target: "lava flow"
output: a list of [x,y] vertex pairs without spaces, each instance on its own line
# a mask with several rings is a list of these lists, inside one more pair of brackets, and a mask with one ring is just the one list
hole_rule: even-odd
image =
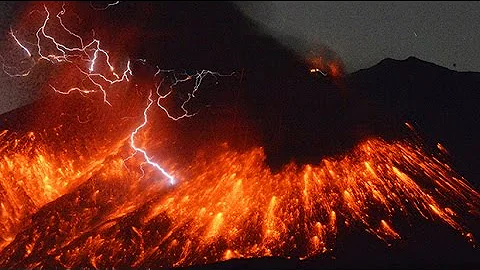
[[[462,217],[479,214],[480,196],[448,166],[418,147],[405,142],[388,143],[380,139],[369,139],[341,158],[327,158],[318,164],[301,166],[290,164],[278,173],[272,173],[266,165],[262,148],[256,147],[244,152],[233,150],[225,143],[214,150],[200,151],[191,165],[176,168],[173,164],[170,168],[182,181],[173,188],[155,180],[157,171],[145,169],[144,174],[136,170],[126,170],[122,159],[112,153],[110,159],[104,159],[102,167],[93,175],[88,170],[69,173],[69,163],[57,164],[35,157],[13,161],[5,159],[2,163],[2,175],[14,173],[22,174],[24,180],[15,183],[21,195],[3,197],[2,215],[12,221],[6,224],[7,232],[2,232],[7,245],[0,254],[1,267],[25,268],[56,266],[66,267],[151,266],[182,266],[208,263],[235,258],[246,258],[267,256],[308,257],[332,250],[335,245],[336,235],[349,227],[360,228],[389,243],[402,237],[401,226],[419,219],[445,223],[473,242],[473,237]],[[68,185],[47,183],[51,167],[55,168],[52,182],[68,181],[78,186],[66,192]],[[29,220],[20,229],[9,229],[10,224],[19,219]],[[36,201],[38,206],[27,213],[16,210]],[[29,172],[24,166],[32,163],[38,164]],[[6,181],[5,175],[2,182],[5,191],[9,191]],[[54,200],[54,202],[42,208],[42,202]]]
[[[372,138],[359,142],[351,151],[340,156],[323,158],[318,164],[299,165],[292,162],[274,174],[266,164],[266,157],[262,146],[254,146],[241,150],[232,147],[228,141],[207,142],[194,151],[191,161],[181,160],[176,153],[161,152],[179,136],[167,129],[168,123],[192,118],[195,114],[186,109],[206,75],[215,78],[223,74],[205,70],[191,73],[157,69],[153,77],[154,85],[138,91],[137,99],[149,98],[140,102],[141,110],[128,109],[140,114],[105,119],[95,118],[88,124],[109,126],[104,129],[98,127],[89,134],[65,134],[66,127],[61,124],[52,130],[24,132],[0,131],[0,225],[0,268],[143,267],[176,267],[211,263],[236,258],[247,258],[271,256],[308,258],[334,250],[338,236],[353,228],[371,234],[388,245],[403,238],[417,222],[441,223],[464,237],[466,242],[475,243],[470,218],[479,219],[480,195],[440,157],[427,151],[418,143],[407,140],[389,142],[379,138]],[[11,36],[18,49],[34,64],[25,69],[4,65],[4,69],[9,75],[27,76],[39,61],[70,65],[70,73],[79,74],[81,83],[62,90],[50,82],[50,88],[61,94],[100,94],[101,112],[92,116],[98,116],[120,103],[109,100],[111,87],[128,88],[135,74],[130,67],[134,61],[144,64],[145,60],[125,61],[121,75],[117,75],[107,51],[101,48],[98,39],[87,42],[67,28],[62,20],[65,10],[63,5],[56,17],[59,26],[81,46],[67,46],[47,31],[51,19],[49,10],[44,6],[45,19],[36,32],[34,42],[24,42],[12,29]],[[193,82],[193,91],[188,92],[175,114],[166,103],[179,84]],[[123,119],[128,122],[125,129],[106,140],[102,139],[105,132],[118,124]],[[161,113],[164,118],[160,123],[153,112]],[[85,122],[77,120],[76,125],[84,126]],[[51,44],[48,54],[45,42]],[[157,132],[158,125],[165,130]]]

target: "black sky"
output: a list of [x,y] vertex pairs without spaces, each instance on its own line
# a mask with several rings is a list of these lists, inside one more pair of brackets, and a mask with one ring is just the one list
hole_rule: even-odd
[[297,48],[319,44],[327,45],[342,58],[348,71],[352,72],[361,69],[370,67],[385,58],[403,59],[412,56],[458,71],[480,71],[480,53],[478,49],[480,42],[480,1],[465,2],[403,1],[378,2],[374,1],[365,2],[357,1],[260,1],[258,2],[237,2],[244,12],[263,25],[268,32]]

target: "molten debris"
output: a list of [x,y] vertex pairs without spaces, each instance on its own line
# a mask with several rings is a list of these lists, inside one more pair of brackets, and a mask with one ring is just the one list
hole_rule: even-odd
[[42,142],[32,132],[19,138],[4,130],[2,134],[2,158],[0,162],[2,222],[0,263],[2,267],[29,268],[54,265],[63,267],[152,266],[183,266],[208,263],[236,258],[275,256],[307,258],[332,250],[335,246],[336,236],[348,227],[360,228],[389,243],[402,238],[400,220],[426,219],[447,224],[473,242],[473,236],[462,219],[472,214],[477,215],[480,204],[480,195],[449,167],[417,146],[404,142],[390,143],[373,138],[361,143],[350,153],[340,158],[327,158],[316,164],[301,166],[292,163],[274,175],[265,164],[265,156],[262,148],[256,147],[243,152],[232,149],[226,143],[219,146],[217,150],[200,152],[193,163],[175,166],[171,158],[164,161],[179,182],[176,186],[169,186],[166,178],[151,168],[138,166],[142,160],[130,159],[124,162],[127,140],[123,140],[111,152],[100,151],[97,159],[78,161],[74,156],[55,154],[42,147]]

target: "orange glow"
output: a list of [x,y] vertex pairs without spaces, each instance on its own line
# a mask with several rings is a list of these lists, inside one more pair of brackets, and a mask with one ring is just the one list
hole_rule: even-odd
[[[94,155],[95,159],[86,159],[80,154],[74,151],[69,155],[67,151],[62,151],[55,153],[45,145],[42,145],[34,132],[28,132],[24,137],[16,138],[15,133],[5,130],[0,133],[0,140],[2,144],[0,151],[0,162],[1,194],[0,201],[2,210],[0,224],[0,249],[12,241],[19,228],[22,218],[34,213],[46,204],[67,193],[92,176],[93,172],[102,169],[103,157],[114,154],[119,149],[107,148]],[[122,173],[122,170],[114,170],[109,173]],[[79,155],[75,160],[71,155]]]
[[328,64],[328,68],[329,66],[330,73],[332,77],[338,77],[342,74],[339,67],[336,63],[332,62],[331,62],[329,63]]
[[385,220],[381,220],[381,230],[382,230],[388,235],[393,238],[401,238],[399,234],[392,229]]
[[314,56],[316,57],[311,57],[307,59],[307,65],[308,63],[310,73],[320,73],[325,76],[329,76],[333,78],[338,78],[344,75],[343,64],[339,58],[337,59],[331,59],[329,60],[324,58],[320,56]]
[[[151,260],[160,261],[166,266],[184,266],[240,258],[275,256],[306,258],[331,250],[335,245],[336,234],[341,233],[339,223],[360,228],[387,242],[402,238],[390,220],[400,217],[416,217],[442,221],[461,233],[470,241],[472,234],[463,224],[458,207],[479,209],[480,195],[455,173],[451,168],[426,154],[421,148],[405,142],[388,143],[380,139],[370,139],[361,143],[351,152],[340,158],[326,158],[318,164],[299,166],[292,163],[274,175],[264,163],[265,156],[262,148],[258,147],[242,152],[229,148],[227,143],[219,145],[217,154],[199,154],[193,163],[187,166],[169,167],[182,180],[173,189],[156,180],[142,185],[142,179],[151,179],[152,171],[127,170],[121,159],[105,159],[110,155],[118,155],[119,148],[110,153],[102,152],[103,158],[83,162],[84,166],[76,166],[73,157],[60,156],[54,160],[48,150],[33,147],[34,135],[30,134],[20,139],[2,132],[3,154],[0,164],[1,183],[7,193],[2,198],[2,248],[0,266],[14,265],[14,252],[24,252],[25,257],[37,258],[25,267],[41,266],[48,253],[58,254],[56,260],[66,267],[80,266],[86,257],[91,265],[99,268],[126,263],[120,259],[123,255],[131,257],[130,266],[148,265]],[[94,175],[101,182],[111,183],[106,190],[103,184],[85,194],[75,193],[74,198],[83,204],[94,203],[95,208],[78,208],[74,214],[80,222],[76,225],[67,217],[58,212],[63,233],[67,236],[45,249],[34,248],[45,245],[46,236],[53,228],[37,228],[22,241],[9,246],[21,226],[21,220],[37,211],[45,204],[73,191]],[[94,221],[99,225],[81,231],[71,228]],[[103,213],[96,208],[107,204],[112,205],[114,210]],[[16,147],[26,145],[33,154],[22,154]],[[129,238],[125,239],[123,226],[128,226]],[[425,188],[432,184],[436,189]],[[129,219],[138,220],[129,224]],[[116,183],[109,179],[118,179]]]

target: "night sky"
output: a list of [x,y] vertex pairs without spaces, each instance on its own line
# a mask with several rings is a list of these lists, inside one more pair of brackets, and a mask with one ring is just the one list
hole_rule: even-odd
[[[385,58],[402,59],[412,56],[458,71],[480,71],[480,54],[477,49],[480,42],[479,28],[480,6],[479,1],[471,2],[285,2],[238,2],[237,5],[250,17],[263,26],[265,32],[282,41],[302,54],[307,55],[321,48],[327,48],[343,60],[347,72],[352,72],[373,66]],[[0,114],[29,103],[38,96],[39,74],[33,74],[28,78],[10,79],[3,72],[0,76]],[[0,2],[0,33],[3,37],[0,41],[0,54],[8,53],[4,45],[8,40],[8,30],[14,22],[14,2]]]
[[325,45],[338,54],[344,61],[347,71],[352,72],[375,65],[384,58],[405,59],[411,56],[458,71],[480,71],[480,53],[478,49],[480,42],[480,1],[460,2],[436,2],[432,1],[420,2],[379,2],[375,1],[363,2],[311,1],[307,2],[295,1],[275,1],[273,2],[241,2],[237,3],[249,16],[263,25],[269,34],[271,33],[296,49],[304,51],[316,46]]

